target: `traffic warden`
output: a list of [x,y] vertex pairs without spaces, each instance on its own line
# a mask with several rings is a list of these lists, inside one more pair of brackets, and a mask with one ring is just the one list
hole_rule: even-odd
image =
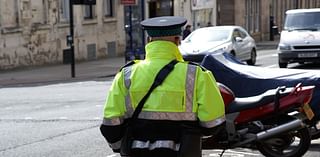
[[102,134],[105,138],[114,152],[120,152],[122,148],[121,142],[124,136],[128,121],[141,100],[145,96],[153,82],[158,72],[167,64],[173,60],[178,61],[171,73],[165,78],[162,84],[155,88],[145,102],[143,108],[133,126],[131,149],[133,157],[160,157],[192,156],[197,157],[201,156],[201,135],[210,135],[225,122],[225,117],[224,104],[215,80],[211,72],[197,65],[188,63],[184,61],[179,51],[178,46],[180,42],[181,28],[188,22],[184,17],[166,16],[162,17],[151,18],[141,22],[142,27],[147,32],[149,41],[145,48],[146,52],[146,56],[144,60],[135,61],[134,64],[127,65],[116,75],[107,97],[104,109],[104,116],[103,123],[100,128]]

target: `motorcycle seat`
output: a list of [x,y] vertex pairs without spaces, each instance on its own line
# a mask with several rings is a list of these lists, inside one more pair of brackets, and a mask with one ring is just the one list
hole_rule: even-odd
[[[239,112],[241,111],[259,107],[270,104],[270,103],[274,103],[277,89],[271,89],[259,95],[250,97],[236,98],[235,99],[230,105],[228,105],[226,112],[229,113]],[[289,93],[294,89],[292,88],[286,88],[284,91],[279,93],[279,98],[289,95]]]

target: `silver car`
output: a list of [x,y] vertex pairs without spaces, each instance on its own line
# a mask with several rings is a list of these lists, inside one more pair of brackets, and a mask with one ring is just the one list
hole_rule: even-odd
[[250,65],[255,65],[256,61],[256,47],[255,40],[249,35],[245,29],[239,26],[216,26],[210,27],[200,28],[194,31],[186,38],[181,42],[179,49],[183,56],[185,60],[197,62],[201,62],[205,55],[221,51],[229,52],[237,58],[242,61],[246,61]]

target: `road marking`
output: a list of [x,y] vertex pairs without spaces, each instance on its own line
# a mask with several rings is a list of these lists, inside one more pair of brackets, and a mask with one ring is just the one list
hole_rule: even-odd
[[229,150],[229,152],[238,153],[244,154],[247,155],[260,156],[261,154],[252,153],[244,152],[235,151]]
[[118,155],[115,154],[111,154],[113,155],[109,155],[106,157],[114,157]]
[[271,55],[266,55],[258,56],[257,59],[261,59],[274,57],[278,57],[278,55],[277,54],[273,54]]
[[272,64],[274,65],[265,66],[268,68],[275,68],[279,66],[276,64]]
[[92,119],[97,120],[101,120],[103,118],[99,117],[95,117]]
[[59,119],[64,120],[65,119],[69,119],[66,117],[59,117]]
[[[243,157],[245,156],[241,154],[229,153],[223,153],[223,156],[227,156],[238,157]],[[218,154],[209,154],[209,156],[216,157],[220,157],[220,155]]]
[[[259,153],[254,153],[244,152],[238,151],[226,150],[223,154],[223,156],[227,156],[238,157],[253,156],[261,156],[261,154]],[[217,152],[213,154],[214,153],[210,153],[209,156],[218,157],[220,157],[220,155],[222,151],[222,150],[218,152]]]
[[26,117],[23,119],[28,120],[34,119],[31,117]]

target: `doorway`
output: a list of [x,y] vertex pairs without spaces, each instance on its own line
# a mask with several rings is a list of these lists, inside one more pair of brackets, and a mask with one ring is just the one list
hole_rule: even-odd
[[173,0],[153,0],[149,2],[149,18],[163,16],[172,16],[174,15],[174,11]]

